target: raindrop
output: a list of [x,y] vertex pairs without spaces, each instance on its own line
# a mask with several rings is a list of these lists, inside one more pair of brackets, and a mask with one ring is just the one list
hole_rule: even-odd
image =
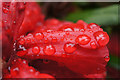
[[110,57],[109,56],[105,56],[105,60],[107,63],[110,59]]
[[94,49],[98,48],[97,47],[96,43],[94,41],[90,43],[90,46]]
[[45,48],[43,50],[46,55],[53,55],[55,52],[56,51],[53,45],[49,45],[45,46]]
[[40,40],[44,38],[44,35],[41,33],[37,33],[33,36],[38,40]]
[[37,46],[36,46],[32,48],[32,52],[36,54],[38,54],[40,52],[40,48]]
[[76,42],[80,44],[85,45],[89,43],[91,39],[91,38],[86,35],[80,35],[76,38]]
[[7,14],[9,10],[7,8],[3,7],[3,11],[6,15]]
[[73,53],[76,49],[75,44],[71,43],[66,43],[64,46],[64,51],[68,53]]

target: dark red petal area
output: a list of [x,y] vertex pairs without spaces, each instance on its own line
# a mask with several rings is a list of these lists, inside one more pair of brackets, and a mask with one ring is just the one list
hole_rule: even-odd
[[[119,48],[120,42],[119,43],[120,39],[119,33],[120,35],[119,29],[118,31],[112,32],[111,37],[110,35],[110,40],[108,46],[108,48],[110,52],[112,55],[116,55],[116,56],[120,57],[120,46]],[[112,45],[112,46],[111,47],[111,45]]]
[[[61,62],[65,64],[67,67],[75,72],[83,74],[89,74],[100,73],[104,71],[105,71],[105,66],[108,61],[107,62],[105,57],[106,55],[108,56],[109,54],[108,49],[105,47],[100,48],[95,50],[91,50],[90,48],[90,50],[79,47],[75,47],[77,48],[74,52],[69,54],[68,52],[64,51],[63,46],[61,45],[55,45],[54,43],[55,50],[53,48],[52,51],[46,53],[45,51],[44,53],[44,48],[48,45],[44,46],[37,46],[40,48],[40,52],[37,54],[36,54],[33,52],[32,52],[34,48],[33,46],[33,48],[29,48],[28,51],[28,53],[22,57],[24,57],[30,59],[48,59],[56,61],[59,63],[60,62],[61,64]],[[56,49],[56,52],[53,51],[55,51]]]
[[9,38],[8,38],[6,34],[5,36],[5,31],[2,31],[2,41],[1,39],[2,44],[0,44],[1,45],[2,45],[1,49],[2,47],[2,59],[4,60],[8,60],[10,56],[12,48],[12,44],[10,44]]
[[80,74],[78,74],[70,70],[68,69],[70,68],[65,67],[63,63],[58,63],[55,61],[44,59],[37,59],[39,60],[34,60],[30,62],[30,65],[34,66],[36,69],[42,73],[46,73],[51,75],[58,79],[59,78],[81,78],[84,77]]
[[32,66],[28,66],[28,62],[25,60],[23,60],[19,58],[18,59],[14,59],[11,63],[11,66],[7,67],[9,68],[9,72],[5,73],[4,77],[3,78],[54,78],[52,80],[55,80],[54,77],[48,74],[42,73],[41,73],[33,68]]

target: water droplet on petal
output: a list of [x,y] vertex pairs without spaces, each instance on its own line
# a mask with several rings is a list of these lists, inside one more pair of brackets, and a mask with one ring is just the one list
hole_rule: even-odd
[[17,67],[10,69],[10,73],[15,76],[16,75],[18,74],[19,70],[19,68]]
[[96,43],[94,41],[90,43],[90,46],[94,49],[98,48],[97,47]]
[[25,60],[22,61],[24,62],[22,63],[27,64],[27,61]]
[[66,57],[67,55],[64,53],[62,53],[62,57]]
[[21,38],[19,41],[19,42],[22,46],[25,42],[25,39]]
[[40,48],[37,46],[36,46],[32,48],[32,52],[36,54],[38,54],[40,52]]
[[8,68],[9,72],[11,69],[10,65]]
[[9,10],[7,8],[3,7],[3,11],[5,14],[8,13]]
[[73,31],[73,29],[69,27],[65,28],[62,30],[68,32]]
[[46,32],[50,33],[54,31],[52,30],[47,30]]
[[85,45],[89,43],[91,39],[91,38],[86,35],[80,35],[76,38],[76,42],[80,44]]
[[94,35],[95,38],[100,46],[105,46],[109,41],[109,37],[107,33],[102,31],[97,31],[99,32],[95,32]]
[[14,24],[16,24],[16,21],[13,21]]
[[29,33],[27,36],[29,37],[33,37],[33,34]]
[[5,20],[4,22],[6,23],[8,21]]
[[92,23],[88,24],[87,28],[91,29],[95,28],[99,28],[97,24],[95,23]]
[[32,68],[34,67],[29,67],[29,72],[34,72],[36,71]]
[[49,45],[45,46],[45,48],[43,50],[46,55],[53,55],[55,52],[56,51],[54,46],[52,45]]
[[68,53],[73,53],[76,49],[75,44],[71,43],[66,43],[64,46],[64,51]]
[[41,33],[37,33],[33,36],[38,40],[40,40],[44,38],[44,35]]
[[110,57],[109,56],[105,56],[105,60],[107,63],[110,59]]
[[80,29],[81,33],[82,32],[86,31],[84,29]]
[[26,43],[31,43],[31,39],[29,38],[27,38],[26,41]]

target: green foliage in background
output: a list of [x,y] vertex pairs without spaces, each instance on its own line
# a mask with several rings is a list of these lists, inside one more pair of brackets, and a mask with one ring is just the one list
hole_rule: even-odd
[[101,25],[105,26],[118,25],[118,5],[116,5],[118,4],[114,5],[102,8],[90,9],[81,11],[80,9],[79,11],[79,9],[74,12],[69,14],[69,15],[65,17],[65,20],[71,21],[75,22],[81,19],[82,20],[83,20],[88,23],[93,23],[93,22],[98,24]]
[[117,69],[118,70],[120,70],[120,64],[119,61],[120,63],[120,58],[116,57],[118,56],[110,55],[110,61],[108,63],[109,66]]

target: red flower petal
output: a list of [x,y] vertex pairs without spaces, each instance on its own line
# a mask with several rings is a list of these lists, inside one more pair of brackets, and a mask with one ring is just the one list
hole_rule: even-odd
[[19,35],[23,35],[29,32],[33,32],[36,28],[41,26],[42,25],[44,21],[44,17],[46,17],[41,13],[41,9],[37,3],[33,2],[30,2],[26,4],[25,16],[22,24],[19,30]]
[[[53,80],[55,80],[54,77],[50,75],[43,73],[41,73],[34,69],[33,67],[29,66],[28,67],[28,62],[25,60],[23,60],[19,58],[18,59],[14,59],[11,65],[10,67],[9,65],[10,69],[10,73],[6,73],[3,78],[49,78],[53,78]],[[10,77],[8,77],[8,76],[9,76]]]
[[11,38],[14,37],[14,41],[18,36],[18,31],[23,20],[24,16],[24,12],[25,6],[23,2],[20,2],[20,3],[12,1],[13,2],[3,2],[2,6],[3,5],[2,9],[3,7],[3,13],[2,11],[3,16],[2,14],[3,26],[3,30],[6,30],[4,31],[9,30],[10,30],[10,32],[14,35],[10,35]]
[[[88,32],[89,29],[86,27],[84,32],[82,31],[70,31],[66,32],[62,31],[42,32],[42,33],[44,36],[44,38],[40,40],[35,39],[35,38],[32,34],[25,37],[24,38],[25,40],[30,39],[31,42],[23,44],[23,46],[27,48],[28,53],[25,53],[27,54],[23,56],[24,58],[33,59],[48,59],[53,60],[59,63],[64,63],[64,65],[73,71],[80,74],[99,74],[106,71],[105,67],[107,62],[105,57],[110,55],[109,54],[107,47],[105,46],[107,42],[105,43],[104,47],[102,47],[103,45],[98,44],[98,40],[95,39],[96,35],[93,34],[96,34],[98,32],[106,33],[99,29],[99,28],[91,32]],[[32,51],[33,47],[32,46],[37,44],[41,51],[37,54],[36,54],[33,52]],[[81,38],[83,38],[80,36],[84,34],[86,38],[87,37],[88,38],[82,39],[81,43],[79,40],[81,40],[79,39],[76,43],[76,39],[80,37]],[[71,47],[66,47],[66,43],[70,43],[69,42],[75,45],[74,46],[73,48]],[[55,37],[57,38],[57,41],[55,42],[52,41],[54,36]],[[52,46],[47,48],[45,47],[49,45],[51,45]],[[47,42],[44,41],[47,39]],[[79,45],[77,44],[78,42],[79,44]],[[51,53],[50,54],[50,55],[47,54]],[[72,54],[67,54],[70,53]],[[58,57],[60,58],[55,58]],[[94,41],[94,45],[93,43]],[[70,50],[68,49],[70,48]],[[108,39],[109,41],[109,38]],[[46,44],[43,44],[44,43]]]
[[10,57],[11,53],[11,51],[13,48],[13,43],[16,39],[18,37],[18,33],[17,35],[20,26],[24,17],[24,12],[25,6],[23,2],[18,2],[20,3],[12,1],[10,2],[2,2],[2,41],[3,41],[2,45],[3,45],[2,49],[3,51],[3,55],[2,55],[4,59],[5,60],[6,60]]

